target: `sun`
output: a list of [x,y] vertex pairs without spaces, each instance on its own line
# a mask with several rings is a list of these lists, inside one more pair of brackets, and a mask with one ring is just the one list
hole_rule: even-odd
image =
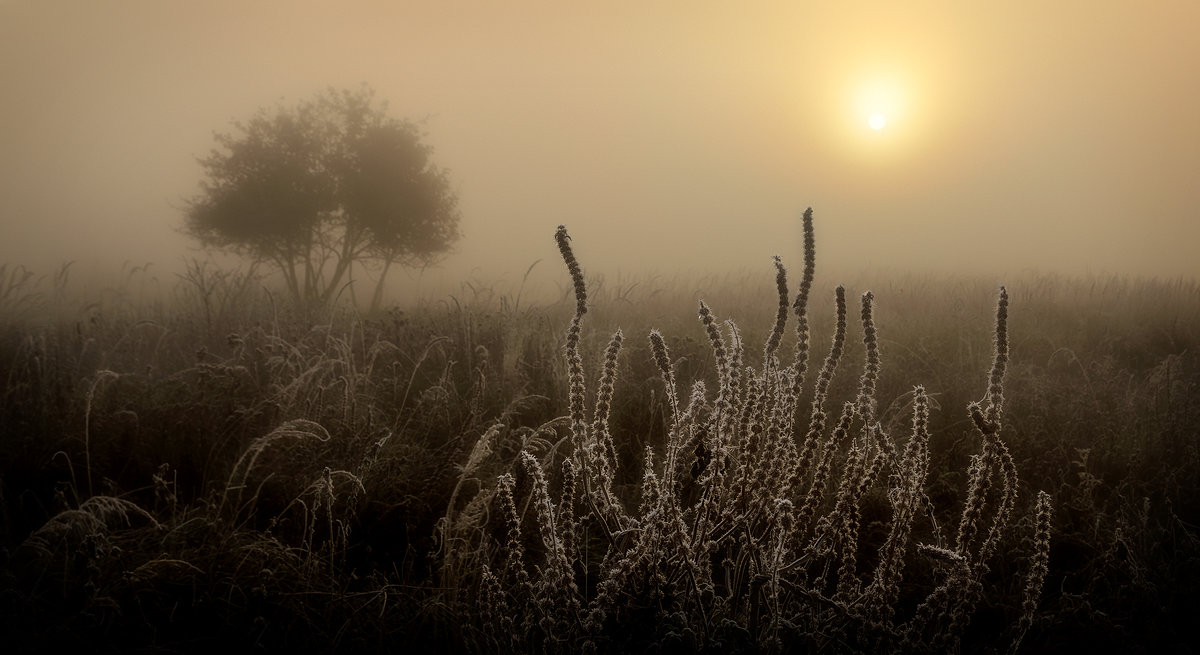
[[869,127],[877,131],[885,127],[887,120],[885,115],[881,113],[874,113],[869,117],[868,122]]

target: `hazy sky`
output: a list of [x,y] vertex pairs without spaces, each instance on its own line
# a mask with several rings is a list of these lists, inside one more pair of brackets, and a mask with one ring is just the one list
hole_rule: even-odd
[[[176,268],[189,243],[178,233],[184,200],[197,192],[201,171],[195,159],[213,147],[212,135],[263,107],[306,99],[327,87],[355,88],[368,82],[399,117],[421,120],[439,165],[448,168],[460,200],[464,238],[436,274],[518,277],[537,258],[553,258],[555,225],[566,222],[586,267],[611,271],[765,267],[775,252],[798,265],[798,216],[807,205],[815,208],[822,267],[877,267],[1009,274],[1025,269],[1194,276],[1200,273],[1200,2],[770,2],[488,2],[0,0],[0,262],[21,262],[43,270],[56,261],[153,263]],[[867,126],[875,111],[887,115],[883,130]]]

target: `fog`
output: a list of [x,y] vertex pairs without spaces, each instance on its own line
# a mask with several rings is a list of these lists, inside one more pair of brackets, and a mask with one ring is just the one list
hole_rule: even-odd
[[[152,262],[163,275],[200,253],[179,231],[186,201],[200,190],[200,157],[214,147],[213,136],[264,107],[293,104],[327,88],[373,87],[395,116],[420,121],[438,165],[447,168],[460,202],[462,238],[451,255],[424,273],[393,274],[392,286],[433,290],[465,278],[517,281],[534,261],[554,259],[554,226],[564,222],[588,271],[627,274],[762,268],[770,279],[770,254],[800,261],[799,216],[808,205],[815,208],[820,264],[828,268],[985,274],[1000,279],[1026,270],[1194,277],[1200,232],[1200,48],[1198,3],[855,3],[854,10],[828,3],[611,3],[589,7],[574,3],[216,2],[6,0],[0,7],[0,260],[44,271],[71,259],[86,271]],[[558,261],[535,269],[552,281],[561,278]],[[871,130],[868,114],[886,112],[887,127]]]

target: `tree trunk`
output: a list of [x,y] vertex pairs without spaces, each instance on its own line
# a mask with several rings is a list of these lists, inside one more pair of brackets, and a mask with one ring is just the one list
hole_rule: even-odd
[[334,271],[326,286],[321,293],[321,303],[326,304],[331,302],[341,283],[342,278],[346,275],[349,266],[353,263],[356,253],[359,235],[355,233],[347,226],[344,233],[341,248],[341,252],[337,257]]
[[382,302],[383,292],[386,278],[393,260],[388,257],[385,261],[378,280],[375,287],[370,307],[370,312],[374,313],[378,311]]
[[282,264],[281,267],[285,272],[285,277],[288,289],[293,301],[298,304],[302,302],[302,294],[295,268],[295,261],[288,261],[285,268]]

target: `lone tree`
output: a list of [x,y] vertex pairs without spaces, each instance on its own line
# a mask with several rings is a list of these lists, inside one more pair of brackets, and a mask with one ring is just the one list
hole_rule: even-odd
[[352,278],[355,262],[378,270],[371,306],[377,310],[391,265],[420,266],[432,264],[458,237],[459,212],[445,171],[435,166],[415,124],[387,116],[385,103],[375,103],[373,90],[365,87],[356,92],[329,90],[295,106],[259,111],[248,123],[234,122],[235,134],[215,134],[218,147],[200,161],[205,171],[201,194],[187,203],[185,231],[205,245],[233,251],[279,268],[294,300],[309,306],[331,303],[344,283]]

